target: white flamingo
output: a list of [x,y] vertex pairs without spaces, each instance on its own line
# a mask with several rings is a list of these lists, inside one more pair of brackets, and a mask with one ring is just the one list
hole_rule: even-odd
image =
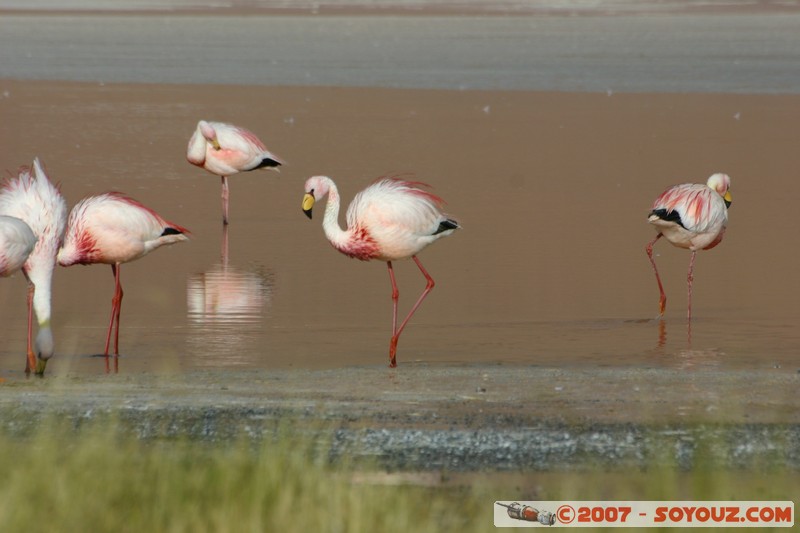
[[228,212],[229,194],[227,177],[236,173],[263,168],[278,169],[284,162],[269,151],[258,137],[247,129],[230,124],[200,120],[189,142],[187,149],[187,161],[221,177],[223,220],[223,224],[227,225],[229,220]]
[[[326,237],[337,250],[350,257],[365,261],[375,259],[387,262],[392,287],[393,315],[389,355],[391,368],[396,366],[396,353],[399,337],[411,317],[434,286],[434,281],[417,258],[417,254],[430,244],[459,228],[459,224],[442,212],[443,200],[425,189],[425,184],[393,178],[382,178],[357,194],[347,210],[347,230],[341,229],[338,222],[340,199],[337,187],[328,176],[313,176],[306,181],[302,209],[310,219],[314,204],[327,195],[328,199],[323,221],[323,227]],[[412,258],[426,279],[426,287],[402,323],[397,327],[397,307],[399,296],[391,261]]]
[[[52,184],[38,158],[33,161],[32,167],[23,167],[17,177],[6,180],[0,192],[0,215],[15,217],[25,222],[38,240],[21,269],[28,280],[28,331],[26,372],[34,371],[41,376],[44,372],[48,361],[54,354],[55,348],[50,322],[51,318],[51,296],[52,278],[56,260],[56,255],[62,241],[66,222],[66,204],[57,187]],[[35,310],[39,328],[35,343],[35,353],[32,338],[32,310]]]
[[709,177],[706,184],[682,184],[671,187],[662,193],[654,202],[647,221],[654,226],[658,234],[645,248],[654,270],[660,293],[660,315],[663,316],[666,306],[666,297],[653,255],[653,246],[663,235],[675,246],[692,251],[687,277],[688,287],[688,308],[687,317],[691,319],[693,272],[695,258],[697,250],[708,250],[721,243],[728,220],[728,209],[732,200],[730,192],[730,178],[727,174],[717,173]]
[[63,246],[58,255],[58,263],[63,266],[78,264],[86,265],[99,263],[111,265],[115,280],[115,289],[104,354],[108,357],[112,330],[116,324],[114,353],[119,356],[119,323],[123,293],[120,281],[121,264],[138,259],[161,246],[188,240],[187,236],[188,230],[176,224],[167,221],[152,210],[133,199],[117,192],[111,192],[85,198],[75,205],[70,214]]

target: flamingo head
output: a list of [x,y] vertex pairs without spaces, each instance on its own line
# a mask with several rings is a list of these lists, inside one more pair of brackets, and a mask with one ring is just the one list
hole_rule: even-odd
[[68,234],[56,257],[56,261],[59,265],[65,267],[85,263],[87,258],[93,251],[92,247],[89,243],[88,234],[82,233],[79,238],[72,234]]
[[730,188],[730,178],[727,174],[719,173],[715,173],[707,180],[707,185],[723,197],[727,208],[731,206],[732,198],[729,190]]
[[198,128],[205,139],[209,143],[213,146],[215,150],[220,150],[221,148],[218,140],[216,131],[212,125],[208,121],[201,120],[198,124]]
[[36,338],[35,345],[37,356],[37,365],[35,371],[36,375],[43,375],[48,361],[54,354],[54,342],[51,329],[48,322],[48,324],[41,324]]
[[315,176],[308,178],[305,184],[305,193],[302,202],[302,210],[310,220],[312,217],[312,210],[315,203],[325,197],[329,193],[331,180],[325,176]]

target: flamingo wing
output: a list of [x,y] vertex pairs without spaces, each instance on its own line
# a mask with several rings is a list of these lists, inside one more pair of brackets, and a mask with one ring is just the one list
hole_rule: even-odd
[[418,236],[429,236],[440,232],[440,224],[446,219],[441,210],[443,202],[439,197],[426,190],[424,184],[391,178],[379,180],[356,196],[347,211],[348,227],[363,226],[375,233],[398,232]]
[[439,197],[425,189],[423,184],[390,178],[378,181],[357,195],[347,212],[348,230],[354,236],[364,235],[375,244],[377,251],[374,257],[384,260],[393,260],[411,257],[439,238],[448,234],[458,227],[457,222],[446,217],[441,210],[443,202]]
[[663,221],[675,223],[690,232],[700,234],[712,231],[719,231],[727,223],[727,210],[724,199],[715,191],[705,185],[695,184],[683,184],[672,187],[660,195],[654,202],[651,213]]
[[225,162],[233,169],[237,171],[247,171],[259,168],[271,168],[278,167],[283,163],[278,157],[269,152],[261,140],[253,132],[238,126],[221,123],[211,123],[217,133],[217,138],[221,149],[208,154]]
[[83,264],[100,263],[114,264],[128,262],[139,258],[161,245],[188,239],[184,234],[189,232],[185,228],[167,221],[152,210],[135,200],[120,193],[112,192],[86,198],[77,204],[71,212],[64,246],[59,255],[59,263],[65,266],[77,263]]

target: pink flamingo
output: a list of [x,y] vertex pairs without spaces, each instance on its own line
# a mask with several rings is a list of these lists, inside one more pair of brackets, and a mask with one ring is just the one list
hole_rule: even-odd
[[115,289],[104,354],[108,357],[112,330],[116,324],[114,354],[119,356],[119,323],[123,292],[120,281],[121,264],[138,259],[159,247],[187,240],[187,229],[167,221],[152,210],[133,199],[116,191],[82,199],[70,212],[63,246],[58,254],[58,262],[62,267],[77,264],[87,265],[99,263],[110,264],[115,280]]
[[37,239],[27,224],[23,221],[17,218],[3,215],[0,215],[0,277],[7,277],[11,275],[22,268],[35,246]]
[[[17,218],[23,221],[38,238],[34,247],[21,268],[28,282],[28,327],[26,373],[33,371],[40,376],[44,373],[48,361],[54,354],[54,342],[50,325],[51,313],[51,296],[52,278],[56,260],[56,254],[62,241],[66,222],[66,204],[57,187],[52,184],[45,172],[41,163],[37,157],[30,168],[23,167],[16,178],[6,180],[0,195],[0,214]],[[32,338],[32,326],[34,309],[39,327],[35,342],[35,353]]]
[[666,297],[653,256],[653,246],[663,235],[675,246],[691,250],[692,254],[690,260],[687,278],[688,282],[688,318],[691,319],[691,303],[694,262],[697,250],[709,250],[721,242],[726,228],[728,217],[727,211],[732,199],[729,191],[730,179],[727,174],[717,173],[710,176],[706,184],[684,184],[673,186],[661,194],[654,202],[647,221],[656,227],[658,234],[646,247],[646,251],[653,267],[660,292],[660,316],[663,316],[666,306]]
[[187,161],[221,177],[222,193],[223,224],[228,225],[228,202],[229,194],[227,177],[237,173],[261,168],[276,169],[285,163],[282,160],[267,150],[262,141],[251,131],[234,125],[218,122],[199,121],[187,147]]
[[[417,258],[417,254],[430,244],[459,228],[459,223],[442,213],[443,200],[425,189],[425,184],[393,178],[382,178],[357,194],[347,210],[347,230],[341,230],[338,221],[340,199],[337,187],[329,177],[315,175],[306,181],[302,209],[310,219],[314,203],[329,195],[323,221],[323,228],[327,238],[336,249],[347,256],[365,261],[375,259],[386,261],[392,286],[393,314],[389,356],[391,368],[396,366],[396,351],[399,337],[411,317],[434,286],[434,281]],[[413,258],[427,282],[426,287],[402,323],[397,327],[397,309],[399,294],[391,261]]]

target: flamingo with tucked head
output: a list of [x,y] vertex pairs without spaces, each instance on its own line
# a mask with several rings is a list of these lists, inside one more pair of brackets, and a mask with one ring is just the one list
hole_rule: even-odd
[[654,226],[658,234],[645,248],[654,270],[660,293],[660,316],[663,316],[666,306],[666,297],[653,255],[653,246],[663,235],[675,246],[692,251],[687,277],[688,285],[688,309],[687,316],[691,320],[691,309],[694,259],[698,250],[708,250],[715,247],[722,241],[728,219],[728,209],[732,200],[730,192],[730,178],[727,174],[717,173],[709,177],[706,184],[684,184],[673,186],[662,193],[654,202],[647,221]]
[[[399,337],[411,317],[434,286],[434,281],[417,258],[417,254],[430,244],[441,238],[449,235],[459,228],[459,223],[442,212],[443,200],[427,190],[425,184],[394,178],[381,178],[357,194],[346,211],[347,229],[343,230],[339,225],[340,196],[333,180],[325,176],[313,176],[306,181],[302,209],[310,219],[314,204],[328,195],[323,221],[323,227],[326,237],[337,250],[350,257],[365,261],[375,259],[387,262],[392,288],[393,313],[389,355],[391,368],[396,366],[396,354]],[[397,322],[397,309],[399,294],[391,261],[412,258],[426,279],[426,287],[398,328]]]
[[[40,376],[44,373],[48,361],[54,354],[55,348],[50,324],[51,314],[51,296],[52,278],[56,260],[56,255],[62,241],[66,222],[66,204],[58,188],[51,183],[40,162],[37,157],[30,168],[23,167],[16,178],[6,180],[0,192],[0,215],[14,217],[23,221],[37,238],[35,245],[22,266],[22,270],[28,281],[28,327],[26,373],[34,372]],[[33,310],[35,311],[39,327],[34,346],[32,336]]]
[[221,177],[223,220],[223,224],[227,225],[229,220],[228,212],[229,194],[227,177],[236,173],[264,168],[277,170],[285,162],[270,152],[256,135],[247,129],[230,124],[200,120],[189,142],[187,149],[187,161]]
[[162,246],[188,240],[187,236],[188,230],[176,224],[167,221],[151,209],[122,193],[112,192],[84,198],[70,212],[63,246],[58,254],[58,262],[62,267],[77,264],[87,265],[99,263],[111,265],[115,281],[115,289],[104,354],[108,357],[112,331],[115,327],[114,355],[119,355],[119,323],[123,292],[120,281],[121,264],[136,260]]

